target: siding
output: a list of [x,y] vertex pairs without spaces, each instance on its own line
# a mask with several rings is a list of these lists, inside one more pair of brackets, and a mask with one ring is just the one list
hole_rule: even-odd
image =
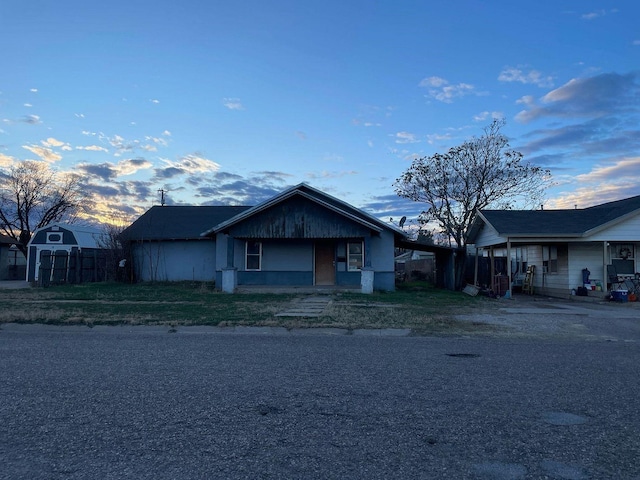
[[619,242],[626,241],[635,242],[640,240],[640,214],[617,224],[607,229],[598,232],[587,238],[590,241],[614,241]]
[[148,242],[133,244],[132,249],[132,255],[135,260],[133,267],[137,281],[214,281],[216,261],[215,242],[211,241],[176,241],[174,242]]
[[494,245],[506,243],[506,238],[499,235],[497,231],[487,224],[484,224],[481,231],[476,239],[475,247],[479,248]]
[[582,271],[585,267],[591,272],[590,279],[595,280],[600,280],[606,290],[606,274],[604,270],[603,243],[574,243],[569,245],[569,288],[572,289],[583,285],[582,280]]
[[307,199],[296,198],[289,199],[266,210],[255,214],[242,222],[229,228],[229,234],[237,238],[269,239],[286,239],[341,238],[360,237],[368,234],[369,229],[343,216]]

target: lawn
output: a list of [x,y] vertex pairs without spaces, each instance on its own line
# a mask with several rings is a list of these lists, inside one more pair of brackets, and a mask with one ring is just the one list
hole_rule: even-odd
[[490,300],[434,288],[427,284],[403,284],[394,292],[368,294],[336,293],[331,296],[332,300],[322,316],[314,318],[288,317],[276,317],[277,313],[286,309],[299,294],[272,294],[262,293],[229,295],[216,291],[211,284],[186,282],[168,284],[154,283],[132,285],[116,283],[102,283],[58,286],[17,290],[0,290],[0,322],[88,325],[140,325],[283,326],[287,328],[328,327],[353,329],[360,328],[410,328],[417,332],[457,332],[490,329],[485,325],[452,321],[453,314],[473,311],[485,307]]

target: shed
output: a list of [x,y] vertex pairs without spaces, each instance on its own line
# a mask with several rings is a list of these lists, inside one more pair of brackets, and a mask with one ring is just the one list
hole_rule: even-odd
[[36,282],[45,286],[51,283],[78,283],[104,280],[106,256],[102,253],[104,243],[103,239],[104,233],[98,229],[88,226],[61,224],[56,223],[37,229],[33,234],[28,246],[27,271],[27,281]]

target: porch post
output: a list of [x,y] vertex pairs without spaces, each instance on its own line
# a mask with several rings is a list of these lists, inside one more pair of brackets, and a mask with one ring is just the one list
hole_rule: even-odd
[[221,288],[224,293],[234,293],[237,287],[237,268],[235,268],[233,264],[234,260],[234,237],[226,234],[227,248],[227,252],[226,267],[222,268],[222,284]]
[[370,243],[371,237],[370,235],[366,235],[363,240],[364,244],[364,264],[361,270],[361,292],[367,294],[373,293],[374,287],[374,278],[375,274],[374,270],[371,265]]
[[609,285],[609,280],[607,268],[608,262],[608,241],[603,241],[603,274],[602,285],[603,287],[602,292],[609,292],[608,283]]
[[494,292],[494,294],[496,289],[495,286],[495,265],[494,248],[492,245],[490,248],[490,282],[491,288]]
[[505,298],[511,298],[512,282],[512,277],[511,254],[511,242],[509,238],[507,238],[507,270],[508,282],[508,286],[507,290],[505,294]]

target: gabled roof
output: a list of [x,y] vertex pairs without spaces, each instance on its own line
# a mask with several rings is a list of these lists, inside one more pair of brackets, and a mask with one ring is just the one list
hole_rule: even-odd
[[252,216],[288,199],[295,196],[301,196],[316,203],[372,230],[379,232],[385,229],[390,230],[402,237],[406,237],[406,233],[394,226],[390,225],[363,211],[352,206],[345,202],[312,187],[304,183],[302,183],[285,190],[275,196],[256,206],[250,208],[242,212],[235,216],[217,224],[207,230],[202,232],[201,236],[209,236],[224,230],[245,220]]
[[185,240],[202,239],[199,233],[212,226],[229,219],[251,207],[245,206],[154,206],[146,212],[131,225],[122,232],[122,238],[129,240]]
[[635,214],[640,214],[640,195],[625,199],[606,203],[583,209],[540,210],[532,211],[502,210],[481,210],[469,231],[468,242],[472,243],[480,232],[483,224],[490,225],[500,236],[539,237],[583,237],[621,221]]

